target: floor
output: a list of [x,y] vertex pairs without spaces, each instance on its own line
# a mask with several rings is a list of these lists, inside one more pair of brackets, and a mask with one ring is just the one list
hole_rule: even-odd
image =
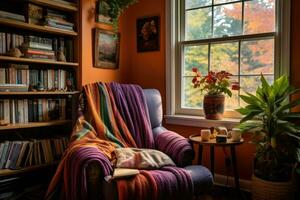
[[211,195],[207,195],[203,196],[200,197],[201,200],[251,200],[251,194],[248,192],[243,191],[238,194],[237,193],[235,189],[228,187],[214,186],[214,188]]

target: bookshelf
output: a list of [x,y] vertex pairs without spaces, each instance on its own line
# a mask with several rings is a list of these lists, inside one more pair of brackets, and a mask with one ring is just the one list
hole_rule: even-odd
[[58,162],[53,162],[55,163],[41,165],[37,166],[28,167],[19,169],[12,170],[10,169],[4,169],[0,170],[0,178],[6,176],[11,176],[15,175],[14,176],[24,173],[26,173],[34,171],[43,169],[57,166],[58,164]]
[[30,0],[28,1],[34,3],[38,5],[45,6],[52,8],[57,9],[64,11],[78,11],[78,9],[77,4],[70,2],[59,0]]
[[[15,105],[21,106],[25,106],[23,116],[25,116],[27,105],[25,101],[34,101],[45,100],[46,104],[43,104],[42,111],[46,110],[50,113],[55,112],[59,119],[53,119],[49,117],[49,120],[36,120],[32,121],[27,119],[28,122],[18,119],[17,122],[1,123],[0,128],[0,167],[2,157],[1,144],[8,143],[14,148],[15,143],[19,142],[17,138],[21,137],[21,149],[24,141],[41,140],[48,140],[52,142],[52,137],[59,133],[59,137],[68,137],[72,130],[71,129],[77,117],[77,108],[79,92],[78,76],[79,60],[79,41],[80,37],[79,8],[79,0],[74,0],[73,2],[62,0],[14,0],[15,6],[26,5],[32,4],[43,9],[43,15],[48,14],[43,19],[46,24],[46,20],[50,15],[57,12],[67,16],[65,24],[74,24],[72,30],[67,30],[67,28],[58,28],[50,24],[46,25],[30,23],[25,16],[25,21],[6,18],[0,16],[0,33],[9,34],[11,35],[16,34],[23,36],[25,44],[26,37],[35,37],[51,39],[53,48],[51,51],[55,52],[55,59],[43,59],[30,57],[26,57],[20,44],[19,48],[23,54],[21,57],[14,57],[7,55],[7,53],[0,52],[0,84],[3,83],[1,73],[1,68],[9,69],[11,65],[22,66],[27,66],[26,79],[29,85],[34,78],[32,70],[38,70],[38,79],[41,80],[41,71],[53,70],[54,77],[57,70],[59,74],[64,70],[66,74],[66,79],[58,79],[54,78],[57,82],[51,84],[58,85],[57,80],[63,80],[65,85],[70,78],[68,73],[72,74],[72,89],[64,92],[61,88],[57,87],[53,89],[46,88],[42,91],[23,91],[17,92],[13,91],[9,92],[0,92],[0,116],[2,118],[1,111],[6,108],[3,103],[4,101],[9,102],[9,120],[11,120],[12,107],[11,101],[15,104],[13,109],[21,109]],[[24,165],[15,169],[10,165],[0,168],[0,179],[6,179],[10,177],[20,177],[41,170],[49,168],[54,168],[59,164],[57,160],[51,163],[46,163],[46,156],[49,161],[49,152],[52,151],[53,155],[56,150],[50,149],[41,142],[37,144],[35,151],[42,150],[39,154],[41,160],[39,162],[35,161],[30,162],[30,166]],[[64,52],[67,61],[58,61],[58,53],[60,47],[54,48],[55,39],[59,43],[64,42]],[[0,11],[14,12],[13,5],[4,4],[8,8],[4,8],[0,1]],[[66,100],[63,108],[60,103],[51,105],[51,101]],[[72,48],[68,48],[67,43],[72,43]],[[61,118],[62,109],[65,117]],[[10,79],[15,75],[7,75]],[[34,155],[32,159],[36,159],[38,155]],[[20,79],[24,79],[24,74],[22,74]],[[15,81],[20,81],[18,75]],[[50,80],[43,77],[43,81]],[[20,105],[17,101],[23,101]],[[60,74],[56,76],[61,78]],[[69,53],[71,56],[67,57]],[[51,142],[51,149],[53,147]]]
[[0,56],[0,61],[10,61],[20,63],[29,63],[40,64],[57,65],[69,67],[77,67],[80,65],[77,63],[73,62],[69,62],[53,61],[38,59],[23,58],[19,58],[7,56]]
[[53,96],[58,95],[74,95],[79,94],[79,91],[69,92],[60,91],[46,92],[34,92],[31,91],[27,92],[0,92],[0,95],[3,96],[12,96],[27,95],[31,96],[36,95],[49,95]]
[[35,31],[43,33],[60,35],[67,36],[78,36],[78,33],[74,31],[62,30],[57,28],[53,28],[48,26],[43,26],[39,25],[31,24],[24,22],[17,21],[9,19],[0,19],[0,25],[3,26],[7,26],[9,27],[23,29],[29,31]]
[[[39,122],[20,123],[16,124],[11,124],[4,126],[0,126],[0,131],[7,130],[23,129],[28,128],[46,127],[49,126],[56,126],[69,124],[73,121],[69,120],[54,120],[56,121]],[[1,135],[1,131],[0,133]]]

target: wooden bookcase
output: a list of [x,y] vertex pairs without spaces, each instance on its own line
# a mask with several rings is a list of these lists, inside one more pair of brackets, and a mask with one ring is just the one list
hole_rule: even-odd
[[[79,86],[78,82],[79,62],[79,39],[80,34],[79,11],[79,0],[70,1],[62,0],[14,0],[11,2],[18,6],[22,4],[30,3],[45,8],[61,11],[70,15],[75,26],[74,31],[66,30],[43,25],[39,25],[8,19],[0,18],[0,32],[8,31],[8,32],[12,33],[16,32],[25,36],[28,35],[36,35],[39,37],[56,38],[60,37],[73,41],[73,60],[68,62],[57,61],[53,60],[25,58],[26,57],[13,57],[6,55],[0,55],[0,68],[2,64],[27,64],[31,70],[31,67],[41,69],[59,69],[73,71],[75,80],[74,83],[75,91],[39,91],[17,92],[0,92],[0,99],[50,99],[54,98],[61,99],[67,99],[67,118],[63,120],[56,120],[37,122],[17,123],[0,126],[0,144],[8,140],[12,141],[16,140],[14,136],[15,132],[21,138],[23,133],[26,134],[26,138],[34,138],[38,135],[41,139],[43,134],[47,132],[45,136],[47,138],[51,138],[51,134],[46,131],[54,127],[55,132],[59,132],[63,135],[69,136],[71,132],[72,126],[75,122],[77,115],[77,108],[79,92],[77,91]],[[56,166],[58,162],[56,161],[52,163],[37,165],[16,169],[0,169],[0,181],[5,179],[35,172],[39,170],[45,170],[45,168],[52,168]],[[31,137],[31,132],[33,133]]]

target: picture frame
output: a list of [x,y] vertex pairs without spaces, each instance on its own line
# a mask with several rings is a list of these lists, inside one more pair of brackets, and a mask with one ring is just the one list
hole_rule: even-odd
[[119,59],[120,39],[120,34],[115,32],[101,29],[97,28],[95,28],[94,33],[94,67],[98,68],[115,69],[119,67]]
[[106,2],[110,0],[98,0],[96,4],[96,16],[95,14],[96,18],[96,22],[104,23],[110,25],[112,25],[112,21],[111,16],[110,18],[108,11],[109,13],[110,8],[109,4]]
[[150,17],[138,18],[136,22],[137,38],[137,52],[141,52],[158,51],[160,50],[160,17],[158,16],[154,16]]

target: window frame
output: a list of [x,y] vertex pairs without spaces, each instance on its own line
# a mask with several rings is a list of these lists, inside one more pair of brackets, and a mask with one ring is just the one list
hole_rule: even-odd
[[[290,58],[289,60],[290,51],[290,0],[277,0],[276,3],[275,18],[276,16],[275,32],[269,33],[252,34],[237,36],[231,36],[227,38],[215,38],[187,41],[181,42],[180,38],[184,38],[185,18],[179,15],[184,15],[185,7],[185,0],[166,0],[166,90],[167,104],[166,106],[167,110],[166,115],[168,116],[181,115],[198,116],[203,116],[203,109],[199,109],[181,108],[181,99],[182,91],[181,84],[182,76],[181,72],[183,64],[183,51],[184,45],[205,43],[223,41],[237,41],[248,40],[257,38],[261,38],[261,36],[270,37],[274,37],[275,43],[274,78],[284,74],[289,76],[290,66]],[[223,117],[230,118],[240,118],[241,116],[235,111],[226,111]],[[250,0],[242,0],[242,4]],[[223,3],[219,5],[225,5],[230,3]],[[244,18],[244,14],[242,14],[242,19]],[[235,1],[231,3],[235,3],[239,1]]]

